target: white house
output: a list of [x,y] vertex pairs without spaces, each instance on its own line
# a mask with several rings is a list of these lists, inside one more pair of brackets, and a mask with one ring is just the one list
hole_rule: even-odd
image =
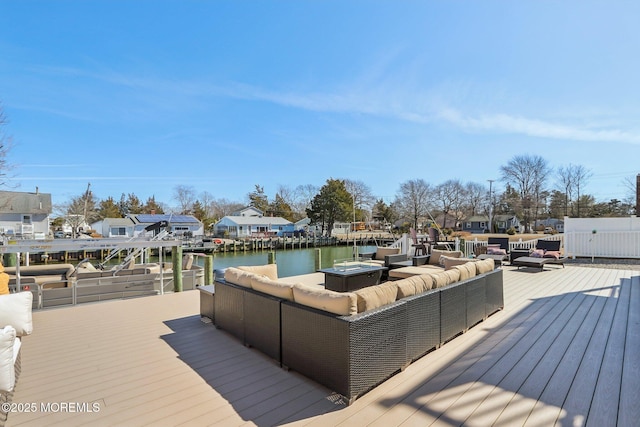
[[127,217],[128,218],[105,218],[92,224],[91,227],[93,229],[104,237],[110,237],[129,238],[134,237],[135,224],[132,219]]
[[214,232],[216,236],[235,238],[269,236],[274,236],[286,231],[294,231],[294,223],[281,217],[264,217],[262,211],[254,207],[248,207],[221,218],[214,226]]
[[8,238],[43,239],[50,234],[50,217],[52,210],[51,194],[45,193],[40,193],[36,187],[36,193],[26,192],[20,192],[0,191],[0,234]]
[[106,218],[92,224],[92,228],[105,237],[134,237],[142,233],[146,233],[145,228],[152,225],[163,221],[167,224],[165,228],[176,236],[181,236],[186,235],[195,237],[204,235],[204,226],[198,219],[191,215],[155,214],[130,214],[123,218]]
[[134,222],[134,236],[144,231],[145,227],[155,224],[162,221],[166,221],[168,229],[174,236],[188,236],[195,237],[204,235],[204,226],[198,219],[191,215],[157,214],[130,214],[126,216]]

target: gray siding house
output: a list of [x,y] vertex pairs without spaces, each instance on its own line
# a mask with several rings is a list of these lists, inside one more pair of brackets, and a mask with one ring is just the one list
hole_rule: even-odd
[[50,217],[52,210],[51,194],[45,193],[40,193],[36,186],[36,192],[20,192],[0,191],[0,235],[6,238],[43,239],[50,236]]

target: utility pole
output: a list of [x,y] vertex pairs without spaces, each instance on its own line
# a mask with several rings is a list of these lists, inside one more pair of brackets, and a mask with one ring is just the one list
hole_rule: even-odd
[[492,219],[493,202],[492,193],[492,184],[495,180],[489,179],[488,182],[490,183],[489,196],[489,232],[493,234]]

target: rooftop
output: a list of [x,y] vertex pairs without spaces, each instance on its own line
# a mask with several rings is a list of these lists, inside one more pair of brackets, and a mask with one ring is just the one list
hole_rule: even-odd
[[[564,268],[551,266],[542,271],[505,267],[505,309],[437,350],[416,361],[405,370],[356,400],[351,406],[344,406],[330,391],[292,371],[286,371],[257,351],[243,346],[230,335],[199,319],[199,291],[93,304],[34,312],[34,334],[24,339],[22,371],[14,398],[15,403],[36,403],[38,411],[10,414],[7,426],[72,425],[178,425],[269,426],[273,425],[318,426],[478,425],[634,425],[640,417],[640,358],[640,271],[620,269],[594,268],[568,265]],[[82,407],[100,411],[83,413],[60,410],[67,403],[98,405]],[[42,404],[50,404],[48,413],[42,412]]]

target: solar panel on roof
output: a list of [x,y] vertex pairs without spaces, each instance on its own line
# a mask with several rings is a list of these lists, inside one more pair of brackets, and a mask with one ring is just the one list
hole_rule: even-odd
[[197,223],[198,221],[196,218],[188,215],[182,215],[160,214],[137,214],[136,219],[141,223],[154,223],[160,221],[176,222],[185,223]]

